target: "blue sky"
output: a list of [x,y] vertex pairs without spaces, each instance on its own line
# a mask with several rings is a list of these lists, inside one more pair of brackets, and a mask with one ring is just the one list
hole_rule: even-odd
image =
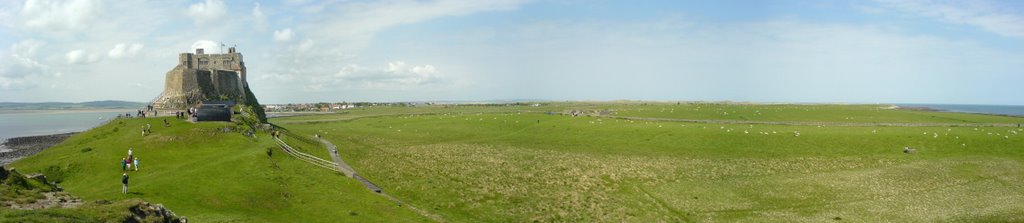
[[249,84],[263,103],[338,101],[399,101],[526,99],[565,100],[683,100],[777,102],[1024,104],[1024,1],[958,1],[902,0],[858,1],[544,1],[515,0],[473,1],[222,1],[218,0],[154,1],[67,0],[14,1],[0,0],[0,101],[31,101],[152,100],[162,91],[164,74],[176,64],[177,54],[199,47],[218,52],[220,42],[238,46],[248,66]]

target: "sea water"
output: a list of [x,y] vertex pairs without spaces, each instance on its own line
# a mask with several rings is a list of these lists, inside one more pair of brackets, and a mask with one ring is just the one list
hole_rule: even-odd
[[13,137],[44,135],[83,131],[104,123],[114,118],[119,114],[124,114],[129,112],[134,115],[134,111],[128,110],[33,110],[29,111],[21,110],[0,110],[0,142]]

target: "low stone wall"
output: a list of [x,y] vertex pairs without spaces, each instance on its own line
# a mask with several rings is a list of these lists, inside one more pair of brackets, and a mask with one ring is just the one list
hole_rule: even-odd
[[11,151],[0,152],[0,165],[5,165],[16,160],[33,155],[45,149],[56,145],[70,137],[76,133],[65,133],[59,134],[37,136],[17,137],[8,139],[1,145],[9,150]]

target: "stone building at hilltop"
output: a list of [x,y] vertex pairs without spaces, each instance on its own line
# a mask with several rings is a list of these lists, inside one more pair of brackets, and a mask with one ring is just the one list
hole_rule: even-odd
[[255,96],[249,88],[246,77],[246,69],[242,54],[236,51],[235,47],[229,47],[227,54],[206,54],[203,49],[196,49],[194,53],[179,53],[178,65],[166,73],[164,92],[151,103],[158,110],[183,110],[197,107],[202,101],[232,101],[239,105],[249,105],[259,116],[261,120],[265,121],[265,115]]

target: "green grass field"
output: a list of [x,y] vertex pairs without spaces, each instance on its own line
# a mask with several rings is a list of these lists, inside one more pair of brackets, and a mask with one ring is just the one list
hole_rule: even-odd
[[[179,214],[190,218],[191,222],[374,222],[389,221],[418,222],[426,220],[407,209],[369,191],[357,182],[325,169],[314,167],[287,156],[278,150],[269,159],[265,149],[277,147],[267,134],[260,134],[257,139],[247,138],[236,132],[222,132],[223,128],[235,125],[227,123],[210,123],[192,124],[174,120],[170,128],[162,127],[162,119],[124,119],[122,124],[114,122],[74,136],[66,141],[37,155],[17,161],[12,166],[25,173],[38,172],[50,166],[57,166],[66,172],[61,185],[70,193],[87,201],[102,200],[115,201],[138,198],[154,203],[160,203]],[[134,154],[140,158],[140,172],[131,171],[130,194],[121,194],[120,178],[121,174],[120,159],[126,156],[128,147],[135,147]],[[153,135],[141,137],[141,128],[146,122],[153,125]]]
[[[1024,137],[1024,129],[1005,127],[844,127],[804,125],[757,125],[642,121],[597,117],[576,117],[544,114],[572,109],[613,109],[621,116],[729,120],[714,113],[683,112],[675,104],[558,104],[547,107],[514,107],[495,110],[480,107],[408,108],[408,112],[420,115],[403,115],[387,107],[389,116],[372,116],[373,107],[344,114],[285,118],[283,127],[310,135],[318,133],[335,143],[345,158],[359,172],[399,198],[456,222],[584,221],[617,222],[687,221],[814,222],[841,220],[858,222],[981,221],[1024,221]],[[876,105],[724,105],[714,105],[733,114],[760,111],[762,115],[737,116],[738,120],[915,123],[1016,123],[1020,118],[966,114],[877,109]],[[917,148],[915,156],[902,153],[903,146]]]
[[957,113],[893,109],[888,105],[842,105],[820,104],[816,105],[768,104],[719,104],[711,103],[691,104],[654,103],[640,106],[632,105],[603,105],[596,108],[609,109],[616,111],[618,116],[718,120],[767,121],[818,122],[869,123],[1024,123],[1024,118],[1000,116]]
[[[438,106],[357,108],[336,114],[270,119],[290,132],[283,139],[297,149],[329,160],[326,149],[309,138],[316,133],[336,144],[342,157],[361,174],[401,201],[452,222],[821,222],[826,221],[883,222],[979,221],[984,222],[1024,221],[1024,129],[1013,127],[880,127],[869,123],[1019,123],[1024,119],[1011,117],[884,109],[882,105],[773,105],[616,102],[558,102],[538,106]],[[266,148],[277,148],[268,135],[260,133],[255,140],[236,132],[223,132],[231,123],[191,124],[174,120],[171,128],[163,128],[160,119],[128,119],[121,123],[111,123],[77,135],[55,147],[10,165],[25,173],[60,168],[65,190],[87,200],[129,201],[139,199],[161,204],[194,222],[422,222],[431,220],[368,190],[357,181],[295,159],[278,150],[269,158]],[[131,194],[120,194],[118,159],[125,156],[128,147],[134,147],[142,165],[139,172],[132,172]],[[612,111],[612,116],[713,121],[705,123],[559,115],[571,110]],[[33,212],[0,210],[1,215],[105,215],[88,207],[78,210]],[[714,120],[737,121],[857,123],[864,126],[725,124]],[[153,124],[154,134],[143,137],[138,130],[146,123]],[[916,155],[903,154],[904,146],[916,148]]]

